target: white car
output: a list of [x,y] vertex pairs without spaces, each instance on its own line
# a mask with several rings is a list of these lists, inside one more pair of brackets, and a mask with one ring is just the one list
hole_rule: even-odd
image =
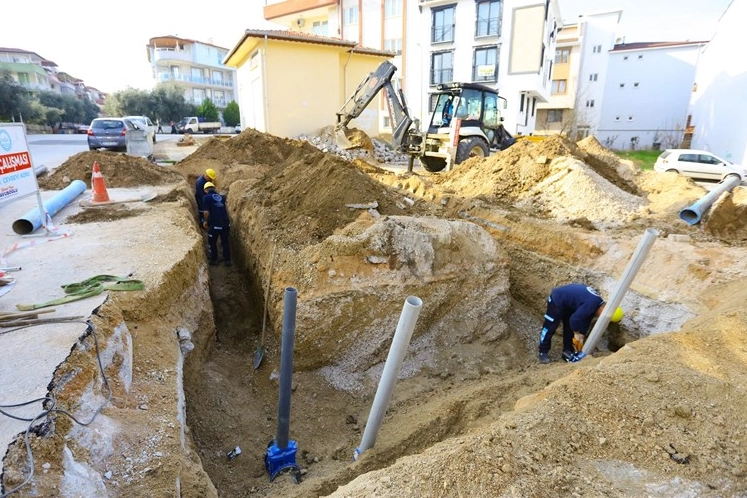
[[661,172],[674,172],[692,178],[716,180],[720,181],[729,175],[739,175],[743,182],[747,176],[747,171],[740,166],[704,150],[686,149],[666,149],[657,159],[654,165],[654,170]]
[[145,116],[126,116],[121,119],[128,120],[137,128],[146,130],[148,139],[154,144],[156,143],[156,130],[157,128],[150,119],[149,117]]

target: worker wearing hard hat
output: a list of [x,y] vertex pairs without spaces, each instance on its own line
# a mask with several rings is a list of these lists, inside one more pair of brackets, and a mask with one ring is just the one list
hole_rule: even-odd
[[[539,362],[544,363],[550,363],[549,354],[551,346],[551,340],[561,321],[563,325],[563,359],[568,362],[575,362],[584,357],[579,353],[593,320],[601,315],[605,307],[605,302],[594,288],[577,282],[552,289],[547,301],[547,308],[539,343]],[[611,322],[619,322],[623,317],[623,310],[617,307],[610,319]]]
[[219,237],[221,243],[224,263],[227,267],[231,265],[231,258],[229,240],[229,234],[230,224],[226,206],[226,197],[220,194],[215,191],[215,185],[211,182],[206,182],[204,186],[204,196],[202,201],[204,222],[202,226],[208,230],[208,237],[210,256],[210,265],[218,265],[218,258],[217,243]]
[[207,182],[215,183],[217,174],[214,169],[206,169],[204,174],[200,175],[197,179],[195,185],[195,199],[197,206],[199,223],[201,227],[203,223],[203,208],[202,201],[205,194],[205,190],[204,187]]

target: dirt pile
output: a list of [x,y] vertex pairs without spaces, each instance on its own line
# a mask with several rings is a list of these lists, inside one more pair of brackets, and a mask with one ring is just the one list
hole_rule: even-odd
[[170,169],[158,166],[144,158],[108,151],[88,151],[79,153],[71,157],[49,175],[42,176],[38,180],[40,188],[46,190],[57,190],[65,188],[74,180],[81,180],[85,182],[88,188],[91,188],[91,175],[94,162],[98,163],[106,182],[107,187],[135,187],[147,185],[163,185],[182,181],[181,176]]

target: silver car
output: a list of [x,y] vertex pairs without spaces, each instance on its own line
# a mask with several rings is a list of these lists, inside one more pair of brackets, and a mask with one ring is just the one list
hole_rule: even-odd
[[102,148],[117,150],[126,151],[126,132],[134,128],[132,123],[121,118],[94,118],[87,131],[87,137],[89,150],[96,150]]

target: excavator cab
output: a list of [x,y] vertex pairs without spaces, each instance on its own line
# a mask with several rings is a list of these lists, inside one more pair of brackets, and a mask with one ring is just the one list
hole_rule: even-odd
[[506,100],[498,95],[496,91],[486,86],[470,83],[449,83],[439,85],[434,107],[427,131],[423,153],[419,158],[421,163],[426,170],[435,172],[462,162],[470,157],[486,157],[493,151],[502,150],[516,142],[505,129],[502,123],[501,110],[506,108]]

